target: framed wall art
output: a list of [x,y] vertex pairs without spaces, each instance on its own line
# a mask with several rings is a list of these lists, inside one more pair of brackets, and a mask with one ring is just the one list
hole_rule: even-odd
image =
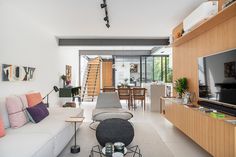
[[14,81],[32,81],[34,79],[34,75],[35,71],[36,68],[32,67],[20,66],[8,64],[2,64],[2,81],[7,81],[5,82]]

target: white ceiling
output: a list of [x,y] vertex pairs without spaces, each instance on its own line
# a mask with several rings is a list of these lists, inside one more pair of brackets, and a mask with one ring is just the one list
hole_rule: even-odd
[[27,14],[32,19],[40,25],[44,27],[53,34],[58,37],[69,38],[122,38],[161,38],[168,37],[170,34],[172,29],[178,24],[192,11],[199,5],[206,0],[107,0],[110,20],[111,25],[110,29],[107,29],[103,20],[104,12],[100,7],[102,0],[0,0],[3,2],[14,7],[23,13]]

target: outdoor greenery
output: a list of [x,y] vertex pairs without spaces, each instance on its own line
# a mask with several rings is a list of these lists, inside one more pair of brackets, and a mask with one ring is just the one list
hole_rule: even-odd
[[167,56],[164,56],[160,57],[155,57],[154,60],[154,80],[157,81],[162,81],[166,83],[171,83],[173,78],[172,72],[173,72],[172,68],[170,66],[169,61],[169,57]]

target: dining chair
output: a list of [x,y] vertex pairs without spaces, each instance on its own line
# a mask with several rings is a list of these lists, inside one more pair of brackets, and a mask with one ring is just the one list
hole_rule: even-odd
[[105,87],[102,89],[103,93],[106,92],[116,92],[116,91],[115,87]]
[[143,108],[145,111],[146,105],[146,89],[144,88],[139,88],[135,87],[137,88],[133,88],[133,92],[132,95],[134,102],[134,104],[136,100],[140,100]]
[[121,100],[127,100],[128,102],[128,107],[130,110],[130,106],[131,107],[133,103],[132,102],[132,90],[129,88],[118,88],[118,93],[120,101]]

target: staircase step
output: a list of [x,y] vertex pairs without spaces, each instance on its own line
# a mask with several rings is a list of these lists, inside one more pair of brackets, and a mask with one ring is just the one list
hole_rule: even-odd
[[90,65],[100,65],[100,63],[87,63]]
[[87,91],[83,94],[96,94],[96,91]]
[[83,97],[85,98],[83,99],[94,99],[92,98],[97,97],[97,95],[92,96],[88,95],[87,95]]
[[89,91],[90,92],[86,91],[87,92],[83,93],[83,95],[87,95],[87,94],[91,95],[92,94],[97,95],[96,90],[95,92],[91,91],[93,92]]
[[82,91],[83,97],[81,98],[85,99],[88,98],[86,99],[94,100],[94,96],[95,97],[97,96],[99,92],[98,91],[98,87],[97,87],[99,83],[97,80],[99,79],[100,75],[100,67],[101,59],[98,57],[94,59],[89,61],[87,64],[87,68],[85,72],[85,75],[83,81]]
[[88,67],[99,67],[100,65],[100,63],[92,63],[88,64]]
[[96,86],[94,85],[87,85],[83,88],[86,88],[87,91],[89,87],[90,90],[92,88],[93,90],[94,86],[96,90]]
[[85,93],[84,96],[81,97],[91,97],[98,96],[98,94],[94,93],[88,94],[90,93]]
[[90,69],[90,71],[89,69],[87,73],[95,73],[100,72],[100,69]]

